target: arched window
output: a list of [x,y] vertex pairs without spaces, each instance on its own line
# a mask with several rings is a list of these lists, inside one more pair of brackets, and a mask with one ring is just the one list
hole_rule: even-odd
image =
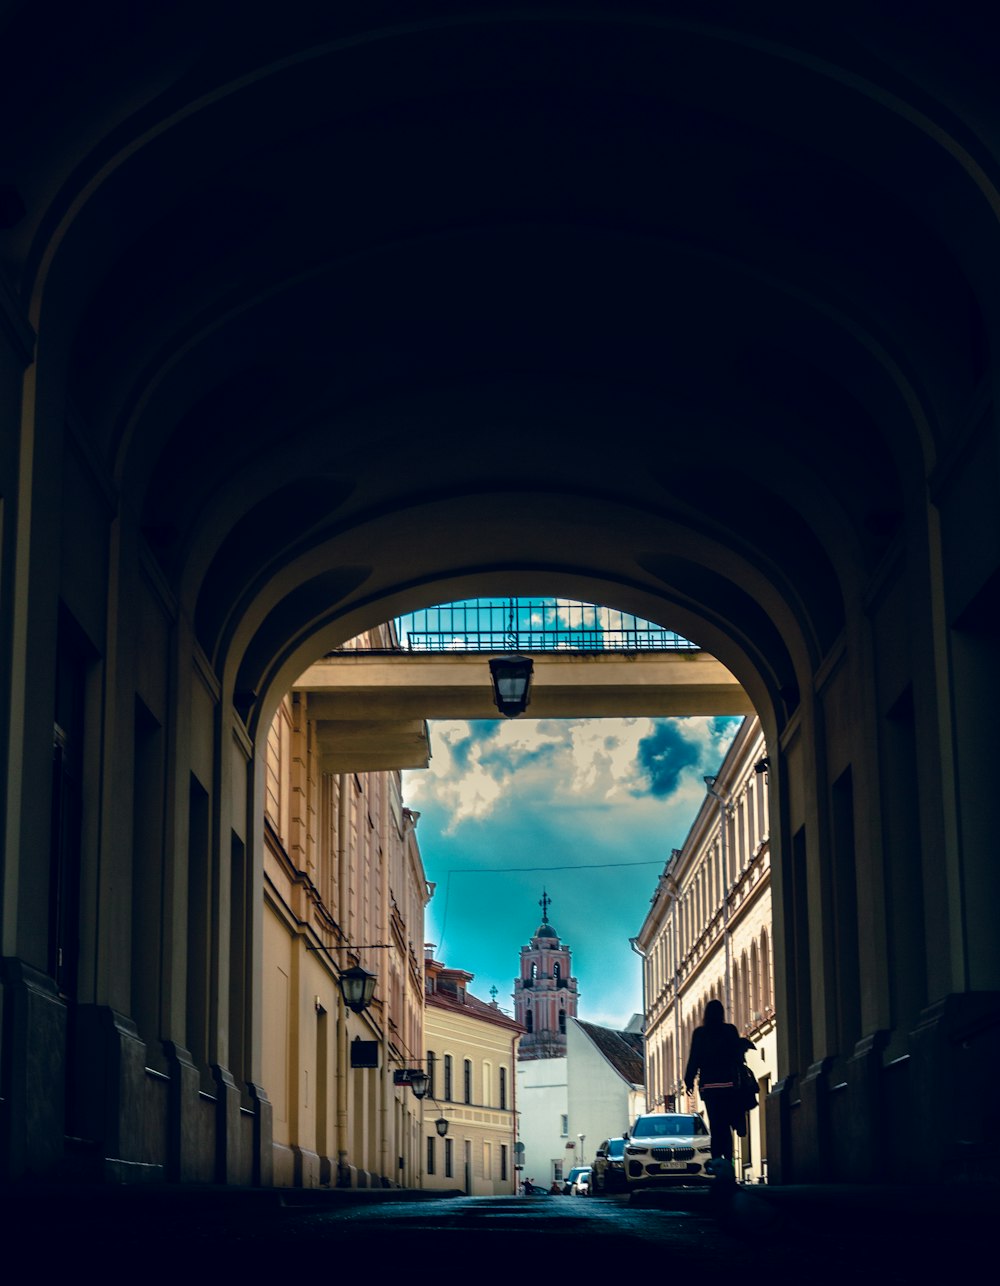
[[450,1101],[452,1098],[453,1084],[452,1086],[453,1066],[453,1060],[449,1053],[444,1056],[444,1079],[443,1096],[446,1101]]
[[528,1009],[525,1016],[525,1022],[526,1030],[529,1034],[533,1032],[533,1015],[532,1010]]
[[427,1093],[431,1099],[436,1099],[435,1072],[436,1074],[436,1057],[434,1051],[427,1051],[427,1066],[428,1084]]
[[500,1067],[499,1072],[499,1108],[504,1111],[507,1107],[507,1067]]
[[560,966],[559,962],[555,962],[553,966],[553,977],[557,983],[560,978],[561,974]]
[[766,1012],[770,1011],[773,1005],[771,988],[769,942],[767,930],[763,929],[761,936],[761,953],[760,964],[762,1009]]
[[463,1070],[463,1084],[464,1102],[468,1104],[472,1103],[472,1061],[465,1058]]
[[759,962],[757,944],[753,941],[750,952],[750,1008],[752,1021],[758,1020],[761,1012],[760,991]]
[[536,962],[531,963],[531,970],[530,974],[532,981],[536,980],[538,975],[538,967]]
[[560,1034],[566,1034],[566,1014],[564,1009],[561,1009],[559,1013],[558,1022],[558,1027]]

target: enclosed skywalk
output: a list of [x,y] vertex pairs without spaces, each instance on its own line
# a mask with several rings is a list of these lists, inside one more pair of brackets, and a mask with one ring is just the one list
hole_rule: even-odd
[[[433,719],[497,719],[486,656],[481,654],[443,653],[371,653],[347,650],[314,663],[299,679],[293,690],[306,694],[311,713],[318,721],[324,772],[344,772],[426,767],[431,756],[426,721]],[[670,717],[697,715],[739,715],[753,712],[747,695],[733,675],[716,659],[704,652],[671,650],[662,652],[573,654],[554,652],[533,652],[534,674],[527,718]]]

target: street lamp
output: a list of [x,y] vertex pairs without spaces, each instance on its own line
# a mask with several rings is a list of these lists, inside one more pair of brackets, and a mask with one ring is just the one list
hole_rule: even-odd
[[435,1121],[435,1127],[438,1135],[443,1138],[447,1135],[449,1123],[447,1119],[442,1116]]
[[338,981],[345,1005],[355,1013],[360,1014],[370,1005],[374,994],[377,977],[357,965],[340,973]]
[[414,1095],[418,1100],[422,1100],[427,1093],[429,1085],[429,1076],[424,1070],[415,1069],[410,1071],[409,1085]]
[[513,718],[523,713],[528,706],[533,667],[533,662],[531,658],[518,655],[507,655],[490,659],[489,663],[493,688],[494,700],[498,710],[504,717]]

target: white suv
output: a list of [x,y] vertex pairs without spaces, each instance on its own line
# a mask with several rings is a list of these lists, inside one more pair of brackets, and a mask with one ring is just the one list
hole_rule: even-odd
[[624,1155],[627,1187],[631,1191],[641,1186],[655,1183],[685,1181],[701,1182],[711,1177],[705,1166],[711,1159],[710,1134],[702,1118],[697,1114],[658,1113],[638,1117],[626,1136]]

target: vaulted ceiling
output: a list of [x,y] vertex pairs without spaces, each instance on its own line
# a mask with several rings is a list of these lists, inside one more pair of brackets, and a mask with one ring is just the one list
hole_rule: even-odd
[[0,118],[11,124],[0,161],[0,265],[30,307],[41,365],[63,378],[74,422],[189,613],[206,654],[231,686],[254,692],[300,668],[327,643],[400,610],[469,593],[554,592],[631,609],[702,642],[728,663],[756,697],[787,715],[922,502],[924,485],[981,398],[998,284],[996,100],[988,39],[941,7],[807,6],[798,3],[465,5],[427,3],[138,5],[101,0],[71,9],[44,1],[5,6],[0,23]]

